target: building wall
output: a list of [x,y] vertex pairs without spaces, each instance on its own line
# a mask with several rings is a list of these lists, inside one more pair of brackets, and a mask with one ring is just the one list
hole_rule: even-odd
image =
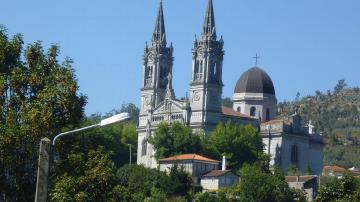
[[300,190],[303,189],[305,191],[306,195],[307,201],[314,201],[314,196],[315,198],[314,192],[314,188],[312,187],[304,187],[304,183],[302,182],[288,182],[289,187],[291,188],[300,189]]
[[277,101],[275,96],[274,95],[259,93],[235,93],[233,98],[234,102],[233,104],[233,108],[236,112],[237,111],[239,106],[240,108],[240,112],[247,115],[251,115],[250,111],[252,106],[256,108],[255,116],[253,117],[259,117],[260,114],[260,116],[262,121],[266,121],[266,109],[270,110],[270,120],[274,119],[276,115],[276,105]]
[[209,177],[205,176],[201,178],[201,183],[200,183],[203,188],[204,191],[214,191],[219,189],[222,188],[228,187],[238,182],[239,182],[239,177],[236,175],[230,172],[223,175],[215,177]]
[[204,177],[201,179],[201,183],[200,183],[203,189],[203,191],[210,190],[208,191],[217,190],[219,189],[219,179],[215,177]]
[[[269,150],[270,152],[270,166],[273,166],[277,164],[279,165],[281,162],[281,155],[282,141],[282,137],[280,136],[274,137],[276,136],[274,136],[270,138],[267,136],[268,137],[263,137],[262,139],[264,146],[264,153],[269,154]],[[269,148],[269,142],[270,144],[270,151]]]
[[144,140],[147,140],[147,132],[139,132],[138,135],[138,143],[137,160],[137,164],[141,164],[145,166],[146,167],[153,168],[157,168],[157,164],[158,166],[156,159],[152,156],[155,154],[153,146],[151,144],[147,143],[147,150],[146,155],[142,155],[142,148]]
[[[282,154],[281,162],[281,166],[284,171],[287,171],[288,167],[292,164],[294,164],[300,171],[305,172],[306,167],[309,162],[311,166],[309,147],[309,137],[304,135],[300,135],[286,134],[287,133],[283,134],[283,143],[281,152]],[[294,145],[298,148],[298,159],[297,163],[292,163],[291,160],[291,150]]]
[[235,183],[239,182],[239,177],[236,175],[230,172],[224,175],[220,176],[219,181],[219,188],[223,188],[228,187],[234,184]]
[[311,168],[314,173],[314,174],[319,175],[322,173],[323,165],[323,157],[324,159],[323,149],[324,145],[321,143],[315,142],[311,142],[310,140],[310,152],[309,150],[310,158],[310,162]]
[[[305,172],[308,164],[309,164],[314,174],[318,175],[322,172],[323,162],[323,144],[320,142],[316,142],[312,141],[312,136],[305,134],[292,134],[284,132],[278,132],[270,131],[270,152],[271,156],[270,163],[271,166],[278,165],[280,166],[282,170],[286,172],[291,164],[294,164],[300,171]],[[262,131],[262,138],[264,145],[264,152],[268,154],[269,152],[269,136],[267,131]],[[294,144],[298,150],[298,159],[297,163],[291,163],[291,151]]]
[[159,166],[161,171],[165,171],[169,173],[171,168],[175,165],[177,165],[180,169],[180,167],[184,167],[185,171],[189,173],[195,183],[200,183],[200,178],[203,174],[212,170],[216,170],[219,169],[219,163],[208,162],[198,161],[188,160],[185,160],[181,161],[172,161],[160,162]]

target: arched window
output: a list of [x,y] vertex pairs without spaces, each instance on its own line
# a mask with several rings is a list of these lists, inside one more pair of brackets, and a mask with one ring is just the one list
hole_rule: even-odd
[[255,116],[256,114],[256,108],[255,107],[251,107],[250,110],[250,116]]
[[241,107],[239,107],[241,106],[237,107],[237,112],[241,112]]
[[269,121],[270,119],[270,110],[268,107],[266,110],[266,121]]
[[147,153],[147,141],[145,138],[142,142],[142,151],[141,152],[142,156],[145,156]]
[[298,163],[298,154],[299,156],[298,151],[298,147],[295,145],[294,144],[291,148],[291,163],[296,164]]

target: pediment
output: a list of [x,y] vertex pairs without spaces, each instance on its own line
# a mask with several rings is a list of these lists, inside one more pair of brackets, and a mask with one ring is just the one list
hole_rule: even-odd
[[167,113],[172,112],[170,113],[183,112],[184,108],[182,103],[180,101],[169,99],[165,99],[164,101],[159,104],[159,105],[154,108],[153,114],[158,114]]

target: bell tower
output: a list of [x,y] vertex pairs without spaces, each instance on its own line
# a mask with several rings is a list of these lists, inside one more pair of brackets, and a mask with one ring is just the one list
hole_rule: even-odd
[[167,86],[171,86],[172,79],[168,79],[172,77],[168,75],[172,75],[173,57],[173,50],[172,43],[168,48],[167,46],[165,30],[164,18],[162,2],[161,0],[158,12],[154,31],[150,47],[146,44],[144,52],[143,65],[143,78],[141,92],[141,101],[140,114],[145,115],[150,110],[157,106],[161,102],[164,100]]
[[191,118],[192,127],[201,127],[205,132],[209,132],[211,130],[220,122],[222,113],[221,106],[221,98],[223,85],[222,78],[222,73],[223,57],[224,53],[223,48],[224,43],[222,37],[218,41],[217,38],[212,0],[209,0],[206,13],[202,32],[202,36],[200,40],[195,37],[194,45],[192,51],[193,56],[192,59],[192,78],[190,84],[190,92],[191,102],[190,106],[192,111]]

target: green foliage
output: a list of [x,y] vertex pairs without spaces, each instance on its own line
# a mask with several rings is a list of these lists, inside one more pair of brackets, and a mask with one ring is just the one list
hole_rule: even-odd
[[128,192],[132,193],[131,200],[128,201],[162,201],[170,197],[173,201],[178,200],[175,196],[185,196],[193,189],[192,184],[192,180],[185,171],[180,168],[172,168],[168,176],[166,173],[153,169],[146,168],[142,166],[136,165],[131,166],[125,166],[119,169],[116,174],[117,184],[127,188]]
[[287,175],[293,175],[291,176],[297,175],[301,175],[301,172],[299,170],[296,166],[297,165],[291,164],[288,166],[287,173]]
[[170,171],[169,176],[171,180],[172,184],[171,188],[169,188],[172,195],[184,196],[188,195],[191,190],[192,192],[192,186],[193,182],[191,177],[189,175],[184,169],[183,167],[179,167],[176,165],[172,167]]
[[38,154],[38,146],[41,138],[44,137],[51,139],[66,126],[75,126],[79,124],[83,116],[83,112],[86,101],[86,97],[78,94],[78,86],[71,59],[66,58],[64,62],[59,63],[58,56],[60,51],[58,45],[53,45],[45,52],[40,42],[31,43],[24,49],[22,35],[18,34],[9,39],[5,27],[0,27],[0,146],[0,194],[7,200],[29,201],[34,200],[36,173]]
[[268,158],[263,152],[263,145],[262,140],[257,130],[250,125],[242,126],[237,126],[230,123],[224,124],[220,123],[213,132],[206,137],[202,134],[194,134],[190,128],[185,126],[180,123],[175,123],[170,125],[166,123],[161,123],[153,136],[151,136],[149,141],[154,147],[156,151],[155,156],[158,160],[159,159],[179,154],[192,153],[197,153],[215,159],[220,159],[222,155],[226,155],[228,160],[228,167],[238,169],[245,163],[260,163],[263,165],[267,165]]
[[343,201],[356,202],[360,200],[360,185],[359,181],[354,178],[351,174],[352,173],[347,173],[340,179],[334,178],[321,187],[318,195],[316,199],[317,202]]
[[253,165],[244,165],[240,171],[241,181],[236,185],[233,188],[229,189],[228,194],[230,199],[238,199],[238,201],[256,201],[260,202],[275,201],[281,202],[282,201],[286,202],[295,201],[298,197],[295,192],[291,189],[289,187],[285,181],[283,176],[280,172],[276,172],[272,174],[268,171],[263,171],[260,167]]
[[154,147],[156,151],[155,156],[156,159],[160,159],[178,154],[189,153],[195,153],[201,151],[201,139],[199,135],[193,134],[191,129],[185,126],[180,123],[175,123],[171,125],[165,123],[161,123],[153,136],[150,137],[149,141]]
[[315,127],[316,132],[320,132],[323,134],[326,143],[324,151],[324,161],[325,165],[339,165],[345,167],[360,167],[360,100],[360,91],[358,87],[350,87],[346,84],[345,80],[341,79],[334,88],[334,91],[328,91],[324,93],[316,90],[315,95],[306,96],[300,99],[290,102],[285,101],[278,104],[279,117],[284,118],[293,113],[294,113],[296,107],[303,120],[303,124],[307,124],[310,119]]
[[256,129],[250,125],[245,125],[237,126],[230,123],[224,124],[220,123],[212,133],[210,134],[209,139],[211,143],[217,150],[221,154],[226,156],[228,160],[228,167],[234,169],[238,169],[245,163],[251,164],[257,162],[265,161],[266,159],[265,155],[263,152],[263,146],[262,139]]
[[[72,172],[65,173],[62,175],[56,177],[56,183],[50,195],[51,201],[71,201],[75,199],[77,201],[103,201],[107,197],[106,195],[112,191],[112,186],[114,182],[114,167],[109,155],[104,149],[103,147],[99,146],[97,150],[91,150],[87,155],[71,154],[68,158],[70,166],[76,168],[78,168]],[[76,166],[80,165],[80,167]]]
[[213,195],[208,192],[202,193],[200,192],[196,194],[195,197],[195,202],[214,202],[218,201],[216,197],[216,196]]

